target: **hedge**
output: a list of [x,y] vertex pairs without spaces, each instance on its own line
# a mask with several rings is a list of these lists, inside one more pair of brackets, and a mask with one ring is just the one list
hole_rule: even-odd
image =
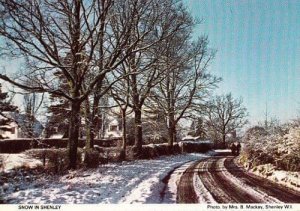
[[[38,148],[66,148],[68,144],[68,140],[67,138],[61,139],[33,139],[23,138],[21,139],[8,139],[0,140],[0,153],[19,153],[29,149]],[[108,147],[117,146],[119,140],[117,139],[106,140],[102,139],[96,139],[95,141],[94,139],[94,144],[103,147]],[[79,139],[78,147],[84,148],[85,144],[85,139]]]
[[204,153],[212,149],[213,147],[213,143],[205,142],[198,142],[194,141],[196,142],[180,142],[180,147],[182,151],[182,152],[191,153],[195,152],[200,153]]

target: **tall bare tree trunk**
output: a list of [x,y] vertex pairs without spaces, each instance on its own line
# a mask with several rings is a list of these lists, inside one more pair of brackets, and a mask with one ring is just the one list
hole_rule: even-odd
[[94,147],[94,141],[96,134],[96,133],[99,129],[98,120],[98,113],[99,109],[98,109],[100,98],[100,96],[96,96],[95,95],[94,100],[92,107],[92,111],[88,98],[85,102],[85,110],[86,128],[86,148],[89,149]]
[[142,152],[142,141],[143,143],[142,136],[142,127],[141,112],[141,108],[139,107],[135,109],[134,108],[135,120],[135,145],[134,157],[139,158],[141,156]]
[[126,125],[126,109],[121,109],[122,115],[122,130],[123,128],[122,133],[122,144],[121,148],[122,147],[120,155],[120,159],[123,160],[127,159],[126,158],[126,148],[127,142],[126,138],[127,140],[126,132],[127,134]]
[[174,117],[174,113],[170,113],[169,115],[168,130],[168,134],[169,138],[168,139],[168,143],[169,153],[173,153],[173,146],[175,141],[176,143],[176,125]]
[[226,148],[226,135],[224,132],[222,135],[222,140],[223,148]]
[[71,104],[71,112],[69,130],[69,142],[68,146],[69,160],[69,168],[72,169],[76,169],[77,163],[77,150],[79,134],[80,120],[80,101],[75,101],[74,99]]
[[[71,102],[71,112],[69,130],[69,169],[76,169],[77,163],[77,151],[79,134],[80,124],[80,108],[82,101],[77,99],[80,95],[80,89],[76,86],[79,84],[76,84],[72,81],[71,91],[73,99]],[[71,74],[75,76],[80,69],[80,65],[79,64],[82,60],[81,56],[80,43],[81,28],[80,24],[81,2],[80,0],[75,0],[74,5],[74,28],[71,34],[72,46],[71,52],[74,57],[72,63],[75,65],[72,69]]]
[[89,148],[93,148],[92,133],[92,126],[90,109],[90,105],[88,99],[86,99],[85,102],[84,115],[85,113],[85,128],[86,132],[85,130],[86,136],[86,145],[85,143],[86,150],[91,149]]
[[99,103],[101,98],[102,97],[98,95],[94,97],[94,101],[92,109],[91,119],[90,126],[90,132],[91,132],[90,136],[90,140],[91,148],[93,148],[94,144],[94,140],[96,135],[96,132],[100,131],[99,130],[99,125],[98,121],[99,121],[98,115],[99,109]]

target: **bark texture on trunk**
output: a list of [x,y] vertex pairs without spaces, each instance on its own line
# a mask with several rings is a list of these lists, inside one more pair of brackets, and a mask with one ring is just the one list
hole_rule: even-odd
[[90,105],[88,100],[89,99],[85,100],[85,121],[86,143],[85,145],[86,149],[87,150],[91,148],[93,148],[92,131],[92,124],[91,120]]
[[134,153],[134,157],[139,158],[141,156],[142,152],[142,141],[143,143],[142,136],[142,127],[141,112],[141,108],[138,108],[134,110],[135,118],[135,146],[134,144],[135,149]]
[[122,110],[122,130],[123,128],[122,135],[122,144],[121,148],[122,147],[120,155],[120,160],[125,160],[126,158],[126,148],[127,142],[126,137],[127,139],[126,134],[127,133],[126,126],[126,109],[122,109],[121,112]]
[[173,153],[173,146],[175,141],[176,143],[176,126],[174,125],[170,125],[172,126],[169,126],[168,130],[168,134],[169,138],[168,139],[168,143],[169,153]]
[[176,124],[174,114],[174,107],[173,105],[171,109],[170,107],[170,111],[171,111],[168,116],[168,137],[169,135],[168,141],[169,153],[173,153],[173,146],[175,141],[176,143]]
[[94,98],[94,102],[92,107],[92,111],[90,121],[90,145],[92,149],[94,146],[94,140],[97,132],[98,134],[99,130],[99,120],[98,116],[99,110],[99,104],[101,97],[99,96],[95,96]]
[[222,141],[223,147],[225,150],[226,146],[226,135],[225,132],[222,136]]
[[69,128],[69,140],[68,144],[69,162],[69,168],[72,169],[76,169],[77,163],[77,150],[79,134],[80,120],[80,105],[81,103],[77,101],[73,101],[71,104],[71,112]]

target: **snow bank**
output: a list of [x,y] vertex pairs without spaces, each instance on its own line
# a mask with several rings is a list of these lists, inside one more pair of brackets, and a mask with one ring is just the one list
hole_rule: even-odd
[[[245,147],[241,148],[243,149],[241,154],[242,156],[241,162],[248,165],[251,169],[252,168],[259,165],[270,164],[274,165],[278,169],[289,171],[300,171],[300,126],[294,127],[295,126],[290,126],[283,130],[280,126],[277,130],[271,131],[257,132],[258,129],[254,130],[256,128],[249,129],[244,137]],[[262,127],[260,130],[264,130]]]
[[239,159],[240,163],[254,174],[261,176],[291,188],[300,192],[300,172],[299,174],[300,166],[300,128],[299,124],[285,124],[268,131],[261,127],[254,127],[248,130],[248,131],[244,137],[245,147],[242,148],[243,150]]
[[264,165],[260,165],[250,170],[252,173],[278,183],[295,190],[300,192],[300,172],[295,172],[279,170],[276,170],[274,166],[270,164],[266,164]]
[[3,171],[7,172],[8,171],[16,168],[23,167],[33,168],[38,166],[43,164],[42,163],[40,160],[32,158],[29,156],[25,154],[9,154],[4,153],[0,154],[0,159],[2,164],[2,168],[0,168],[0,172]]

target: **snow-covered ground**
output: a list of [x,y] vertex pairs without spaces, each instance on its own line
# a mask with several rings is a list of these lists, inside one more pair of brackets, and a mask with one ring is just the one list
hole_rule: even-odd
[[22,153],[17,154],[13,154],[3,153],[1,154],[0,155],[0,163],[1,161],[2,165],[0,165],[0,172],[3,171],[9,171],[15,168],[24,167],[33,168],[37,166],[42,165],[42,163],[40,160],[32,158],[27,155]]
[[285,186],[300,192],[300,172],[295,172],[279,170],[276,170],[274,166],[270,164],[263,164],[265,165],[260,165],[254,168],[255,169],[250,169],[250,172],[257,175],[265,178],[277,183],[279,183]]
[[[164,156],[150,160],[141,160],[118,163],[113,163],[102,165],[95,169],[80,169],[76,171],[70,171],[66,174],[62,176],[37,173],[16,168],[21,166],[34,167],[41,164],[39,160],[33,159],[23,154],[0,154],[4,169],[0,170],[0,203],[21,204],[33,203],[42,204],[93,204],[100,203],[107,204],[116,203],[136,204],[151,203],[176,203],[177,187],[180,178],[182,174],[194,161],[206,158],[215,153],[231,152],[227,150],[215,150],[217,151],[204,154],[195,153],[170,156]],[[264,166],[253,172],[262,176],[283,184],[297,184],[299,192],[299,182],[300,174],[292,175],[288,172],[278,172],[271,168]],[[206,191],[202,183],[194,174],[194,184],[197,190],[202,190],[196,193],[201,203],[215,203],[215,201],[207,190]],[[224,172],[226,177],[242,188],[254,192],[259,198],[262,194],[247,187],[240,181],[228,172]],[[224,165],[222,160],[220,168],[224,169]],[[290,187],[293,185],[286,185]]]
[[[0,199],[6,203],[25,203],[54,204],[68,203],[72,204],[79,203],[84,203],[88,204],[97,203],[176,203],[176,185],[182,173],[188,165],[183,164],[208,157],[210,154],[181,154],[183,155],[164,156],[151,160],[139,160],[130,162],[114,163],[102,165],[95,169],[71,171],[67,174],[63,176],[50,176],[29,174],[23,171],[16,171],[12,170],[0,176],[3,184],[0,190]],[[167,177],[171,171],[174,171],[167,185],[163,179]],[[5,162],[9,162],[8,157]]]
[[300,157],[300,128],[299,121],[295,120],[295,121],[267,129],[257,126],[249,129],[245,134],[243,140],[245,144],[239,160],[242,165],[252,173],[276,182],[300,192],[300,173],[299,169],[300,165],[299,161]]

